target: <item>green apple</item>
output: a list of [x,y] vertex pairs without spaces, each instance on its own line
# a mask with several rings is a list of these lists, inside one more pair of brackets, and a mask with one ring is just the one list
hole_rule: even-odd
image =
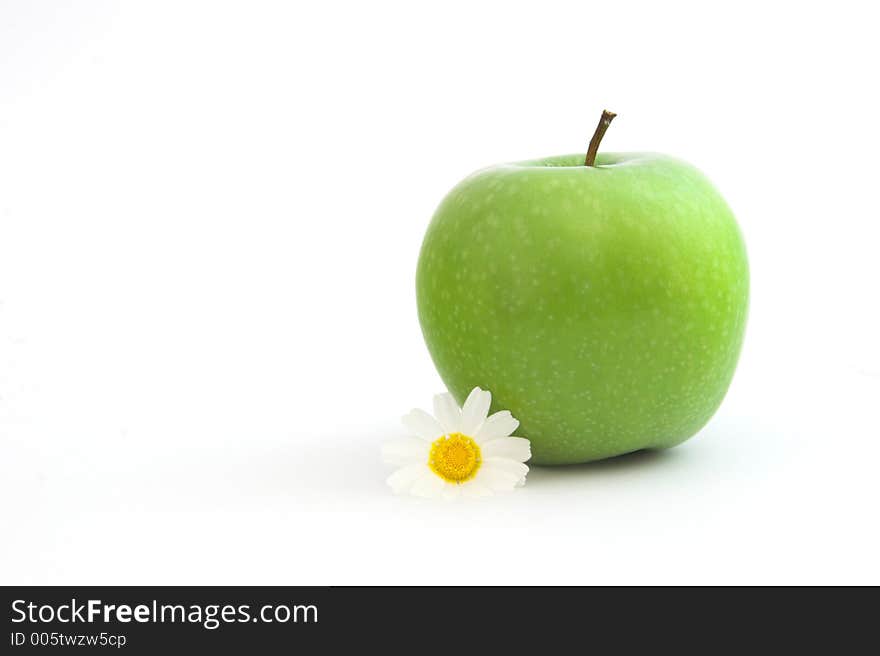
[[456,186],[440,204],[426,233],[419,258],[416,283],[419,318],[427,345],[441,378],[460,403],[476,385],[492,392],[494,410],[508,409],[522,422],[516,434],[530,439],[535,464],[580,463],[640,450],[675,446],[700,431],[720,405],[732,379],[744,335],[748,301],[748,266],[743,238],[730,209],[708,180],[692,166],[668,156],[640,153],[594,155],[594,165],[585,165],[583,153],[489,167],[473,174]]

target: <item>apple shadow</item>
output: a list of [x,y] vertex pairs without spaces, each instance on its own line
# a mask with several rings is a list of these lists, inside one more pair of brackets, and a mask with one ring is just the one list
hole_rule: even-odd
[[529,483],[533,485],[539,485],[543,482],[556,481],[564,478],[575,477],[593,476],[597,474],[611,476],[630,474],[638,470],[670,465],[674,461],[680,461],[682,456],[673,449],[644,449],[613,457],[585,463],[564,465],[533,465],[529,463],[530,470],[528,475]]

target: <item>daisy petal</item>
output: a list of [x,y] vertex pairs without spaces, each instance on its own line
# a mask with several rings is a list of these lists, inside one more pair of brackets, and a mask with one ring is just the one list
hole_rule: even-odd
[[485,465],[489,465],[493,468],[505,471],[518,478],[518,485],[524,485],[527,474],[529,470],[528,466],[520,462],[507,458],[491,457],[484,460]]
[[519,426],[519,421],[514,418],[509,411],[504,410],[493,414],[487,418],[474,437],[480,442],[492,440],[498,438],[510,436]]
[[382,445],[382,455],[384,462],[391,465],[402,466],[418,463],[426,463],[430,452],[430,445],[423,440],[415,438],[403,438],[390,441]]
[[443,488],[442,494],[443,498],[449,500],[453,500],[459,497],[461,493],[461,486],[456,484],[446,483]]
[[461,486],[462,490],[461,493],[464,498],[480,498],[494,495],[492,489],[478,481],[474,480],[469,482],[466,484]]
[[528,460],[531,457],[530,444],[528,439],[517,437],[504,437],[491,440],[481,445],[482,454],[486,458],[496,457],[507,458],[521,462]]
[[409,431],[418,437],[432,442],[444,434],[443,428],[437,420],[425,411],[420,409],[414,409],[402,418],[402,422]]
[[416,482],[427,474],[434,475],[426,464],[413,464],[401,468],[397,470],[386,479],[386,483],[390,486],[395,494],[401,494],[410,490]]
[[415,496],[426,498],[441,498],[444,494],[444,488],[445,482],[435,474],[425,464],[425,469],[426,473],[416,480],[410,489],[410,493]]
[[493,491],[498,492],[505,492],[512,491],[520,482],[520,478],[516,475],[488,463],[482,467],[479,475],[481,482]]
[[462,408],[461,415],[461,432],[467,435],[471,436],[475,434],[486,420],[491,402],[491,393],[483,390],[479,387],[475,387],[468,396]]
[[460,432],[461,418],[461,412],[457,404],[451,394],[445,393],[434,396],[434,412],[437,419],[441,425],[445,434]]

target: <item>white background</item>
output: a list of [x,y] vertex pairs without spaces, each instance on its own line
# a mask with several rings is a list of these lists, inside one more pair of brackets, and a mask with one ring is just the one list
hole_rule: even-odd
[[[877,39],[870,3],[676,2],[237,2],[5,2],[0,14],[0,583],[142,584],[643,583],[879,583],[880,362]],[[567,468],[534,468],[526,487],[504,498],[459,505],[391,496],[379,444],[403,433],[397,418],[443,389],[422,341],[415,310],[414,269],[423,232],[438,201],[465,174],[491,163],[583,150],[602,108],[619,112],[602,149],[665,151],[693,162],[712,178],[737,213],[749,246],[753,292],[747,338],[737,376],[722,409],[696,438],[674,450]]]

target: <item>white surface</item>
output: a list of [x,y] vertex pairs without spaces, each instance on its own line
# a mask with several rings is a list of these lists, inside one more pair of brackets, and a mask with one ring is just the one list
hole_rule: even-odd
[[[3,2],[0,15],[0,583],[880,583],[877,509],[880,498],[880,347],[877,174],[878,120],[876,25],[865,2],[840,2],[827,11],[805,3],[740,3],[723,11],[704,2],[524,3],[258,3],[35,3]],[[708,173],[735,208],[751,251],[753,301],[741,366],[725,404],[702,434],[675,450],[578,467],[532,470],[527,487],[508,497],[459,505],[395,498],[384,488],[379,443],[402,432],[397,417],[443,389],[420,338],[412,280],[420,240],[436,203],[458,179],[484,164],[583,150],[603,106],[620,113],[602,145],[606,150],[656,150],[684,157]]]

